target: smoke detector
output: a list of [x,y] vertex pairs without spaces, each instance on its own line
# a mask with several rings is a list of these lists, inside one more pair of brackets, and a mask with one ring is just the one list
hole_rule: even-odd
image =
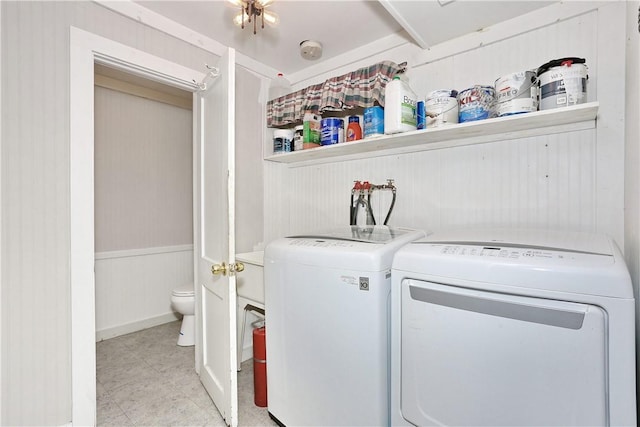
[[322,45],[320,42],[309,40],[305,40],[300,43],[300,53],[302,57],[308,60],[315,60],[321,57],[322,53]]

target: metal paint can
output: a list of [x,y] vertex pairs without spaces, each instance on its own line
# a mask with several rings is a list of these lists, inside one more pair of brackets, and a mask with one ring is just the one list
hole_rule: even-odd
[[485,86],[477,85],[460,92],[457,97],[459,109],[459,122],[461,123],[492,118],[496,116],[495,107],[495,89],[491,86]]
[[426,110],[427,120],[426,124],[427,128],[438,127],[445,125],[458,123],[458,113],[459,115],[457,95],[459,91],[455,90],[443,89],[432,91],[427,95],[425,104]]
[[339,118],[323,118],[321,121],[321,145],[331,145],[343,142],[344,140],[344,127],[343,120]]
[[293,129],[275,129],[273,135],[273,150],[274,154],[289,152],[293,151]]
[[384,111],[382,107],[378,106],[371,107],[365,108],[363,120],[364,128],[363,132],[364,138],[368,138],[382,136],[384,135]]
[[588,71],[585,59],[581,58],[570,57],[550,61],[538,68],[537,74],[540,91],[540,110],[544,110],[585,103],[587,100],[587,91]]
[[496,97],[496,112],[499,117],[515,114],[532,112],[537,111],[538,105],[536,71],[524,71],[506,75],[497,79],[495,83]]

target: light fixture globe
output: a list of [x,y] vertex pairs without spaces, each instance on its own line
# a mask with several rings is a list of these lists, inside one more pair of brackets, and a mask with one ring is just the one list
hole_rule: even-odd
[[256,34],[257,22],[259,18],[261,22],[261,28],[264,29],[265,22],[273,27],[279,23],[279,19],[278,15],[266,9],[274,0],[227,0],[233,5],[240,8],[240,12],[233,18],[233,23],[237,26],[239,26],[244,29],[245,23],[253,21],[253,33]]

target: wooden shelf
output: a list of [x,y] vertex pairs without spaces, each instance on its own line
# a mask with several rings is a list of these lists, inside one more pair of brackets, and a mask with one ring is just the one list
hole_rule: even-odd
[[366,153],[367,157],[421,151],[528,137],[595,128],[595,121],[599,106],[598,101],[579,105],[535,112],[451,125],[446,127],[434,128],[403,133],[326,146],[300,151],[267,156],[265,160],[275,162],[301,165],[339,161],[361,158]]

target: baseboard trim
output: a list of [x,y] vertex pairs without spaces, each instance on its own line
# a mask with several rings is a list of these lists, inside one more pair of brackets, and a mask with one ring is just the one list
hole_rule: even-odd
[[96,342],[112,338],[156,326],[181,319],[179,314],[171,312],[169,313],[154,317],[137,321],[122,325],[101,330],[96,332]]

